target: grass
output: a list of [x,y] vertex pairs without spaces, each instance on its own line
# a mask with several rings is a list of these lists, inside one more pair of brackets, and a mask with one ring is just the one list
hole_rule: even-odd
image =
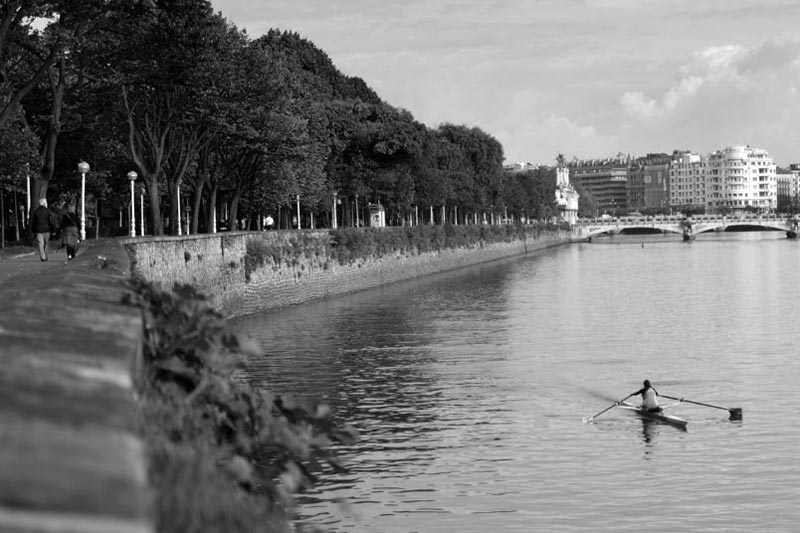
[[7,242],[5,248],[0,249],[0,258],[6,259],[15,257],[21,255],[25,255],[35,253],[36,248],[32,246],[21,245],[17,243],[10,244],[10,246]]

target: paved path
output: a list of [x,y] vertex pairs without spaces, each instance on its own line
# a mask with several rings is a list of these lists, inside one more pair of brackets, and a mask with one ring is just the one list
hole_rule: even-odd
[[64,250],[51,250],[48,262],[41,262],[36,252],[0,257],[0,532],[91,532],[148,533],[152,530],[144,453],[138,432],[132,373],[141,355],[142,336],[141,310],[122,303],[129,266],[125,253],[117,241],[87,241],[75,259],[67,264]]
[[0,256],[0,287],[12,278],[22,275],[26,277],[39,275],[39,274],[53,271],[54,274],[58,269],[63,269],[70,266],[67,262],[66,252],[65,249],[58,250],[52,243],[48,252],[48,262],[41,262],[38,256],[38,251],[31,249],[27,251],[23,250],[12,252],[8,255],[4,254]]

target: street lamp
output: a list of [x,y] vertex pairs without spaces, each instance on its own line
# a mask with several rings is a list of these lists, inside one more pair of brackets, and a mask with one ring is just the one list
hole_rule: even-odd
[[26,228],[30,219],[30,211],[31,203],[30,198],[31,194],[30,187],[30,163],[26,163],[26,209],[25,224]]
[[180,183],[178,183],[176,188],[177,190],[177,235],[180,236],[182,235],[182,226],[181,221],[182,223],[181,216],[182,218],[181,209],[181,190]]
[[85,199],[85,176],[90,170],[89,164],[82,160],[78,165],[78,169],[82,176],[81,185],[81,219],[80,238],[83,242],[86,238]]
[[334,230],[338,227],[337,214],[337,208],[338,202],[339,202],[337,197],[338,195],[336,191],[334,191],[333,196],[333,211],[332,226]]
[[145,235],[145,231],[144,208],[144,202],[145,188],[143,185],[140,189],[140,235],[143,236]]
[[135,181],[138,176],[135,171],[131,171],[126,175],[130,181],[131,192],[130,211],[130,236],[135,238],[136,234],[136,230],[135,215],[136,210],[135,199]]
[[301,217],[300,210],[300,197],[299,193],[296,197],[297,228],[298,230],[301,229],[301,222],[300,215]]

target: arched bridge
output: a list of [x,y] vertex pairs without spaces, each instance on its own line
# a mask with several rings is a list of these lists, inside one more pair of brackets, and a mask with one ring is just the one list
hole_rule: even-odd
[[791,238],[797,238],[800,233],[800,215],[776,215],[738,214],[736,215],[698,215],[689,217],[665,216],[614,217],[589,219],[579,219],[572,228],[572,237],[576,240],[589,240],[595,236],[603,234],[612,235],[624,233],[635,233],[651,230],[667,233],[681,234],[685,240],[691,240],[699,233],[719,232],[737,228],[743,230],[756,228],[783,231]]

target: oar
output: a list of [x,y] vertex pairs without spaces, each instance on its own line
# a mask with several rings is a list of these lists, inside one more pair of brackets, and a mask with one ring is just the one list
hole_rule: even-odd
[[683,402],[714,408],[728,411],[730,415],[729,418],[731,420],[742,420],[742,408],[730,408],[708,404],[706,403],[689,400],[681,398],[673,397],[666,395],[660,394],[659,396]]
[[583,421],[584,423],[588,423],[592,421],[599,416],[604,413],[628,399],[632,395],[629,395],[619,401],[615,402],[608,407],[598,413],[597,414],[587,418],[584,418]]

